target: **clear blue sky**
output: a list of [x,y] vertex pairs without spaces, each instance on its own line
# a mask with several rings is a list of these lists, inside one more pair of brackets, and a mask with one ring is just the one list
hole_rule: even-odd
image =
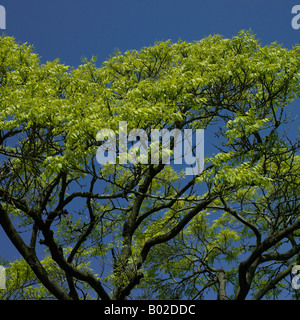
[[[30,43],[35,46],[35,51],[40,55],[42,62],[59,58],[62,63],[76,67],[81,63],[81,57],[91,58],[94,54],[101,61],[107,60],[116,48],[124,51],[131,49],[137,49],[151,45],[156,41],[172,39],[175,43],[179,38],[188,41],[198,40],[211,34],[221,34],[228,38],[235,35],[242,29],[251,29],[264,44],[276,41],[286,47],[290,48],[295,44],[300,42],[300,30],[294,30],[291,25],[292,15],[291,10],[294,5],[300,4],[300,0],[268,0],[5,0],[0,0],[0,4],[6,8],[6,34],[15,37],[17,41]],[[20,256],[11,245],[0,227],[0,256],[9,259]]]
[[83,56],[89,58],[93,55],[97,55],[100,61],[106,60],[116,47],[122,51],[129,49],[136,49],[153,44],[157,40],[164,40],[171,39],[176,42],[180,38],[187,41],[198,40],[210,34],[217,33],[229,37],[237,34],[239,30],[251,28],[256,35],[265,43],[276,41],[289,48],[300,40],[300,31],[293,30],[291,26],[291,8],[297,4],[296,0],[135,0],[8,0],[0,0],[0,4],[6,7],[7,15],[7,25],[6,34],[14,36],[18,41],[27,42],[34,45],[43,62],[57,58],[63,63],[74,66],[79,65]]

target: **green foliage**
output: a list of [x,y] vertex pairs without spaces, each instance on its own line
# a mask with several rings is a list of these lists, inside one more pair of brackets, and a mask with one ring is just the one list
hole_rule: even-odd
[[[275,43],[263,47],[250,31],[242,31],[229,40],[217,35],[193,42],[158,42],[141,50],[117,51],[98,68],[96,59],[84,60],[78,69],[63,65],[57,60],[42,65],[30,45],[16,43],[12,37],[0,37],[0,139],[1,145],[0,224],[24,258],[5,263],[8,273],[8,292],[1,292],[2,299],[75,299],[140,297],[146,299],[203,299],[208,294],[220,297],[222,284],[220,273],[224,272],[228,287],[227,298],[276,297],[290,289],[284,282],[291,264],[299,263],[299,230],[300,158],[298,154],[299,140],[288,138],[283,131],[289,106],[299,95],[300,46],[288,50]],[[188,178],[174,166],[163,164],[97,164],[94,157],[101,142],[96,139],[98,131],[105,128],[118,131],[120,121],[127,121],[128,131],[140,127],[150,134],[151,129],[203,129],[216,132],[216,153],[206,158],[204,171],[196,177]],[[23,233],[29,241],[22,240]]]

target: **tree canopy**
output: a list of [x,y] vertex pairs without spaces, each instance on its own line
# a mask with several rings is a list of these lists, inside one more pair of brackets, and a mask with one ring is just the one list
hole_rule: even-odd
[[[117,51],[98,68],[95,57],[74,68],[64,65],[57,60],[43,64],[30,45],[17,43],[12,37],[0,37],[0,225],[23,258],[13,261],[0,261],[7,269],[7,290],[0,291],[1,299],[206,299],[248,299],[277,298],[286,293],[292,299],[298,295],[291,285],[292,267],[300,264],[300,176],[299,137],[291,136],[288,130],[290,105],[300,94],[300,46],[288,50],[275,43],[263,46],[250,31],[242,31],[230,40],[217,35],[193,42],[157,42],[153,46],[121,53]],[[171,145],[171,163],[101,164],[96,162],[96,153],[102,142],[95,138],[100,129],[118,130],[120,121],[127,121],[128,131],[139,127],[149,134],[151,129],[200,129],[214,133],[215,154],[206,155],[204,171],[194,176],[187,176],[180,166],[173,165]]]

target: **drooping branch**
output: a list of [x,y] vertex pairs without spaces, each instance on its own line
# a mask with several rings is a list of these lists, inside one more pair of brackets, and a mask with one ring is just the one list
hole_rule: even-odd
[[71,298],[59,284],[53,279],[49,275],[38,259],[34,250],[26,245],[12,224],[8,215],[0,204],[0,224],[8,237],[20,253],[44,286],[58,299],[66,300],[70,300]]

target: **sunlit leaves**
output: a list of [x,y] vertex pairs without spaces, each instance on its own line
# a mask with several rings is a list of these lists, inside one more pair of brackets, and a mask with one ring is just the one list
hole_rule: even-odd
[[[296,153],[298,147],[279,130],[286,121],[287,106],[299,96],[300,54],[298,45],[288,51],[275,43],[263,47],[251,32],[242,31],[230,40],[217,35],[190,43],[165,41],[137,50],[117,51],[99,67],[94,57],[90,60],[84,59],[78,68],[63,65],[57,60],[42,65],[30,46],[18,44],[10,37],[0,37],[0,119],[2,164],[0,194],[3,205],[19,231],[31,232],[31,245],[51,249],[52,258],[47,254],[40,260],[47,273],[58,281],[60,286],[75,291],[67,271],[71,270],[81,298],[89,298],[90,287],[83,279],[96,279],[108,286],[112,297],[117,291],[123,299],[138,283],[136,275],[145,274],[140,286],[144,298],[202,298],[208,290],[218,291],[217,275],[221,270],[235,291],[239,280],[238,267],[241,260],[253,253],[258,244],[296,220],[299,203],[299,157]],[[152,129],[204,129],[215,135],[211,144],[215,146],[215,154],[206,154],[204,171],[196,177],[186,177],[182,168],[160,163],[148,165],[146,155],[140,155],[140,163],[135,163],[137,148],[131,146],[128,157],[130,164],[121,163],[100,165],[95,161],[97,149],[102,142],[98,130],[105,129],[118,137],[119,121],[127,121],[128,131],[140,128],[149,136]],[[9,287],[20,298],[53,298],[39,283],[23,259],[10,263]],[[254,291],[265,287],[266,281],[277,270],[262,266],[254,280]],[[294,246],[300,231],[296,231],[268,250],[283,251],[285,241]],[[160,148],[158,143],[162,156],[172,154],[173,150]],[[87,277],[78,271],[91,272]]]

